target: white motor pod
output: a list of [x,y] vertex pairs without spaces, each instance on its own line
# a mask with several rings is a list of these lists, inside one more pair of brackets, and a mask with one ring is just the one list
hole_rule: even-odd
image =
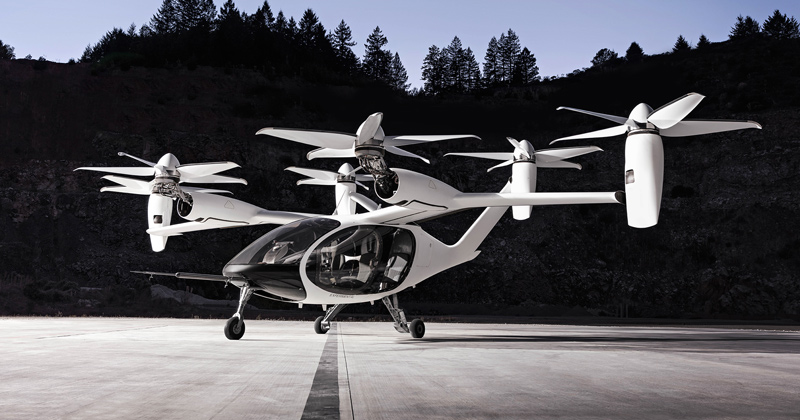
[[[512,163],[511,193],[530,193],[536,191],[537,167],[533,161],[527,160],[522,160]],[[513,218],[517,220],[526,220],[530,217],[532,210],[532,206],[512,206],[512,212]]]
[[[148,203],[148,225],[150,229],[160,227],[169,226],[171,222],[173,202],[171,198],[166,197],[156,194],[151,194]],[[159,252],[164,250],[169,236],[149,235],[153,252]]]
[[662,140],[660,136],[650,131],[630,132],[625,147],[625,184],[627,217],[629,226],[637,228],[645,228],[654,226],[658,222],[663,185],[664,159]]
[[437,179],[415,172],[403,169],[392,168],[397,177],[397,188],[391,196],[383,196],[380,189],[376,188],[376,192],[381,199],[390,204],[411,208],[428,209],[439,208],[443,210],[448,208],[452,203],[452,199],[461,192],[449,185]]
[[178,214],[185,219],[192,221],[203,221],[210,218],[218,220],[247,223],[264,210],[254,205],[228,197],[218,195],[199,192],[194,192],[190,194],[192,200],[191,204],[181,200],[178,203]]

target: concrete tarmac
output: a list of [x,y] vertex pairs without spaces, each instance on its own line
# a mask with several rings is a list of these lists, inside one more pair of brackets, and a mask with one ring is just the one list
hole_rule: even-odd
[[267,418],[283,419],[316,418],[344,419],[557,418],[735,418],[739,419],[800,418],[800,334],[796,331],[695,327],[587,326],[427,323],[425,338],[417,339],[395,332],[391,323],[336,322],[328,335],[315,335],[311,322],[264,321],[246,320],[246,335],[239,341],[228,341],[223,334],[224,320],[102,318],[0,318],[0,419],[228,419]]

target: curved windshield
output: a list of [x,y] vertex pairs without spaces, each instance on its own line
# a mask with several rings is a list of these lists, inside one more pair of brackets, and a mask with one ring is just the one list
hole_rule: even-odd
[[334,293],[345,294],[362,294],[377,293],[392,290],[401,284],[410,270],[414,249],[414,237],[408,230],[386,226],[357,226],[339,231],[322,241],[310,255],[306,265],[306,274],[313,283],[324,290]]
[[279,227],[269,232],[251,244],[234,257],[228,264],[269,264],[298,265],[305,251],[318,239],[332,230],[340,226],[338,221],[325,218],[312,218],[296,221]]

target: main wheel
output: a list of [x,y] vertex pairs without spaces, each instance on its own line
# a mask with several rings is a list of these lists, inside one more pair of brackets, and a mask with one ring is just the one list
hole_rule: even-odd
[[412,338],[422,338],[425,333],[425,326],[423,321],[419,319],[415,319],[410,323],[409,327]]
[[326,326],[322,324],[322,322],[324,318],[323,316],[319,316],[315,321],[314,325],[314,329],[317,334],[326,334],[330,329],[330,323]]
[[226,337],[230,340],[238,340],[244,335],[245,331],[245,325],[243,319],[240,324],[238,317],[234,316],[227,321],[225,327],[224,332]]

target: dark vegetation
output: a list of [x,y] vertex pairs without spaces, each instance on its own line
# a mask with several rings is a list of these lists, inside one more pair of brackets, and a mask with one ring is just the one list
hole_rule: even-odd
[[[800,313],[800,184],[798,180],[800,109],[800,48],[796,21],[777,12],[761,26],[751,18],[738,19],[727,42],[711,42],[703,36],[697,46],[649,56],[634,41],[623,58],[611,50],[599,51],[591,66],[562,77],[540,79],[534,64],[522,70],[524,48],[487,49],[487,56],[507,54],[477,72],[474,54],[456,38],[445,48],[432,47],[431,77],[422,91],[409,93],[399,73],[399,57],[389,52],[378,27],[371,37],[372,54],[358,59],[344,21],[329,35],[309,10],[297,24],[281,14],[272,18],[266,3],[255,15],[242,14],[229,1],[218,14],[205,9],[192,25],[171,16],[169,9],[204,2],[167,0],[146,29],[109,32],[74,65],[13,58],[13,48],[0,42],[0,52],[11,51],[0,62],[0,253],[0,314],[212,315],[229,317],[231,311],[208,311],[150,298],[150,280],[129,270],[216,272],[242,248],[271,227],[201,232],[171,238],[165,253],[151,253],[145,231],[146,197],[98,193],[105,183],[97,173],[71,172],[78,166],[128,166],[136,163],[115,154],[121,150],[153,160],[170,151],[184,163],[232,159],[243,166],[232,174],[246,178],[250,185],[232,187],[236,197],[270,208],[326,213],[332,211],[333,192],[319,187],[295,187],[296,176],[282,170],[290,164],[336,170],[341,161],[305,161],[306,146],[252,135],[266,125],[353,132],[368,114],[382,110],[387,134],[471,132],[484,138],[481,142],[444,143],[412,148],[433,165],[393,156],[390,164],[433,175],[463,191],[497,191],[509,175],[501,170],[486,174],[487,162],[442,155],[455,150],[507,151],[506,135],[527,140],[542,149],[554,138],[609,126],[599,119],[554,110],[561,105],[626,116],[639,101],[657,107],[692,90],[708,96],[690,117],[750,119],[761,123],[765,129],[665,140],[665,185],[659,226],[641,231],[627,226],[622,205],[537,207],[530,221],[502,220],[473,262],[442,273],[400,296],[404,306],[427,315],[500,313],[506,315],[615,314],[620,304],[629,304],[629,315],[642,317],[797,318]],[[605,152],[581,157],[584,170],[541,170],[538,191],[602,191],[622,189],[623,138],[597,140]],[[477,211],[425,223],[426,228],[451,243],[470,225]],[[235,298],[237,290],[213,284],[160,278],[153,281],[215,299]],[[382,313],[382,306],[357,305],[352,311]],[[281,310],[289,305],[253,300],[259,306]],[[509,44],[510,30],[489,45]]]

